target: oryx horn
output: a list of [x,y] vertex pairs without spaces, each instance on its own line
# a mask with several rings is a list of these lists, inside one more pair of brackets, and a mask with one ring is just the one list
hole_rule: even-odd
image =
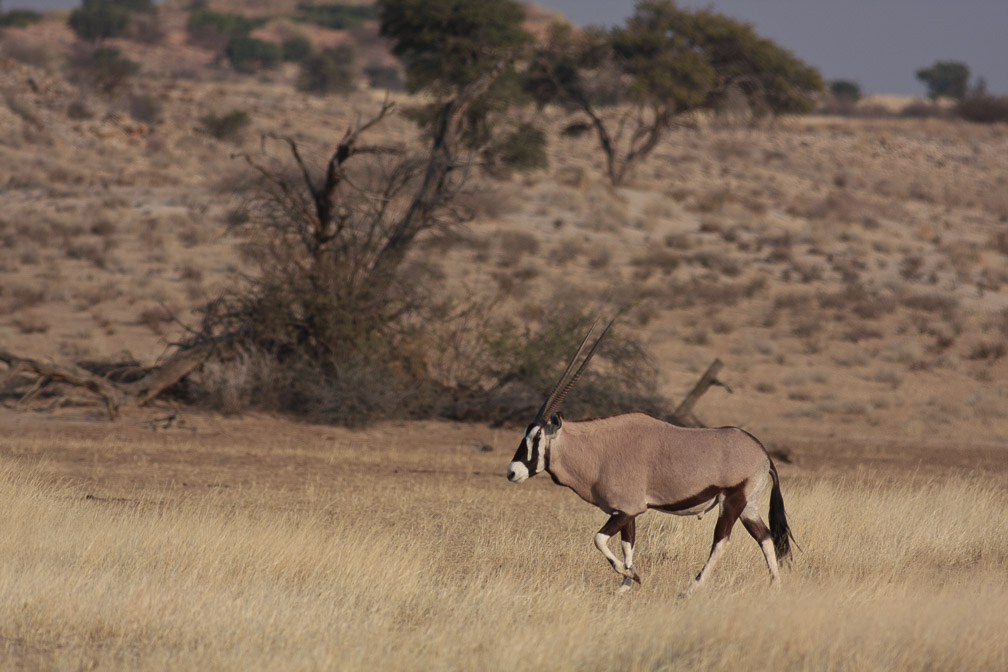
[[585,347],[598,322],[597,318],[587,333],[552,391],[538,412],[534,424],[538,424],[545,418],[549,418],[562,402],[581,374],[591,359],[595,351],[615,321],[615,317],[605,328],[588,352],[577,371],[568,379],[570,373]]

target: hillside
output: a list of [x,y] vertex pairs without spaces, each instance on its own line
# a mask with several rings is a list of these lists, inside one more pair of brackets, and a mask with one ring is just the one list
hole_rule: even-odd
[[[883,438],[888,441],[990,444],[1008,439],[1008,129],[946,120],[793,118],[754,128],[730,119],[708,119],[673,133],[622,189],[608,187],[591,137],[562,138],[563,115],[548,109],[541,117],[552,131],[549,170],[479,185],[478,216],[461,238],[430,240],[421,252],[435,251],[449,286],[480,291],[501,286],[509,297],[503,309],[534,323],[559,299],[629,309],[625,324],[639,333],[658,359],[665,393],[678,400],[715,356],[726,362],[723,377],[735,394],[716,389],[704,396],[697,413],[710,424],[738,424],[782,444],[794,437]],[[181,333],[168,311],[191,323],[197,308],[246,267],[226,225],[240,215],[250,173],[233,152],[260,152],[260,133],[292,133],[320,159],[358,115],[374,112],[383,93],[363,89],[349,96],[316,97],[295,91],[290,66],[265,76],[238,76],[186,41],[181,6],[169,5],[160,43],[115,42],[143,68],[125,90],[107,98],[70,83],[60,63],[74,41],[59,14],[32,28],[4,31],[0,76],[0,348],[43,359],[109,358],[125,351],[150,362]],[[252,125],[237,143],[218,140],[201,131],[201,116],[247,111]],[[317,30],[310,36],[316,44],[376,38],[375,32]],[[379,131],[400,139],[418,136],[409,121],[396,117]],[[366,58],[382,60],[380,44]]]

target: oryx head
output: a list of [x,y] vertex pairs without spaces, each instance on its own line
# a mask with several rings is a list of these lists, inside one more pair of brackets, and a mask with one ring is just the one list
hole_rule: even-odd
[[519,483],[545,470],[548,466],[549,454],[549,445],[562,429],[563,421],[562,416],[556,411],[591,359],[596,349],[612,325],[614,320],[609,323],[595,342],[576,371],[571,375],[575,364],[583,352],[589,339],[597,324],[597,319],[586,335],[555,386],[538,412],[534,421],[526,428],[522,441],[508,467],[507,477],[511,482]]

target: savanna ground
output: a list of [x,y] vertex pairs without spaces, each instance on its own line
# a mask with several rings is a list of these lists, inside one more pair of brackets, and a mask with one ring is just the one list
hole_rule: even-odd
[[833,441],[795,442],[793,464],[780,464],[786,505],[801,548],[779,589],[770,588],[760,550],[741,529],[705,588],[688,599],[681,596],[708,553],[713,523],[649,513],[640,520],[637,563],[644,585],[625,597],[612,594],[619,580],[593,547],[590,538],[606,517],[541,476],[515,487],[502,476],[517,439],[517,432],[438,422],[385,425],[362,431],[297,424],[259,416],[238,420],[192,414],[182,427],[156,431],[136,418],[113,425],[5,414],[0,475],[4,516],[0,524],[0,635],[6,669],[512,669],[516,664],[535,669],[939,669],[999,670],[1008,665],[1008,512],[1002,449],[915,450],[881,441],[866,448]]
[[[162,407],[106,424],[94,406],[46,412],[0,409],[0,667],[20,669],[467,669],[527,667],[573,669],[1006,669],[1008,663],[1008,251],[1008,129],[943,120],[804,118],[751,127],[727,116],[673,132],[625,188],[608,188],[591,138],[562,138],[556,109],[541,115],[553,128],[549,170],[474,185],[475,220],[463,232],[427,240],[418,252],[441,263],[446,287],[505,294],[499,309],[534,323],[560,301],[627,310],[619,326],[637,332],[654,353],[667,396],[678,400],[715,356],[734,395],[714,387],[696,409],[709,424],[741,424],[793,460],[779,465],[788,512],[801,547],[779,590],[769,588],[760,551],[741,529],[702,593],[680,597],[708,553],[713,522],[648,515],[641,519],[636,561],[645,585],[627,597],[612,596],[618,580],[590,543],[605,517],[542,477],[514,487],[502,475],[519,438],[518,431],[438,422],[388,424],[357,431],[259,416],[227,417],[185,408],[167,430],[153,420],[176,412]],[[5,31],[0,83],[0,349],[55,360],[132,355],[150,363],[179,332],[170,314],[192,323],[195,309],[248,266],[226,225],[240,221],[249,175],[233,151],[259,152],[259,132],[293,133],[320,158],[357,115],[374,111],[377,93],[318,99],[294,93],[284,72],[261,78],[224,77],[174,33],[147,53],[131,42],[122,47],[153,72],[113,99],[84,93],[64,80],[53,49],[70,41],[60,19],[27,32]],[[253,127],[234,144],[208,137],[195,120],[235,109],[248,111]],[[410,123],[396,118],[382,128],[386,138],[416,138]]]

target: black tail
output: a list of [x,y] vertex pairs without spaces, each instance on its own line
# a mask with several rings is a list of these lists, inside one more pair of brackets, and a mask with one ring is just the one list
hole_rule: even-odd
[[791,559],[791,552],[790,543],[794,538],[787,521],[778,475],[775,465],[771,462],[770,472],[773,482],[770,498],[769,519],[769,526],[778,562],[789,563]]

